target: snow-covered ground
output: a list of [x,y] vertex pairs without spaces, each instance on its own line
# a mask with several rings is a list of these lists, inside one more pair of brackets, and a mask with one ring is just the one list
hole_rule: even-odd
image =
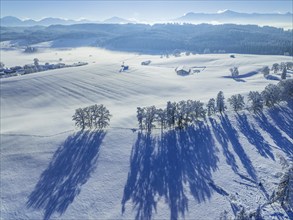
[[[17,50],[1,50],[1,60],[7,67],[32,63],[36,57],[43,63],[56,63],[61,58],[64,63],[72,63],[80,61],[89,62],[87,66],[60,69],[1,79],[1,219],[131,219],[136,218],[174,219],[184,217],[188,219],[218,219],[225,209],[232,218],[240,205],[249,210],[256,210],[258,206],[264,204],[276,188],[283,170],[279,160],[283,157],[289,160],[293,153],[292,120],[293,109],[284,104],[279,108],[266,110],[263,115],[256,116],[246,111],[236,114],[230,111],[223,117],[215,116],[196,129],[191,128],[184,132],[171,131],[162,136],[156,132],[151,137],[130,130],[137,127],[136,114],[136,107],[155,105],[162,108],[168,101],[177,101],[191,99],[206,102],[222,90],[226,98],[237,93],[246,94],[250,91],[262,91],[270,82],[276,85],[277,81],[267,80],[258,71],[261,67],[275,63],[292,61],[292,57],[278,56],[245,55],[235,54],[236,58],[230,58],[230,54],[211,54],[164,58],[156,56],[107,51],[95,48],[79,48],[68,50],[56,50],[47,48],[33,54],[25,54]],[[82,133],[75,129],[71,118],[76,108],[89,106],[96,103],[106,105],[113,116],[110,128],[104,132]],[[267,219],[276,219],[289,218],[286,213],[278,204],[274,203],[265,207],[263,211]],[[205,66],[204,71],[188,76],[178,76],[174,69],[182,64],[189,67]],[[242,77],[237,80],[229,78],[229,68],[237,66]],[[131,68],[127,71],[119,72],[123,62]],[[142,66],[141,61],[152,60],[150,66]]]

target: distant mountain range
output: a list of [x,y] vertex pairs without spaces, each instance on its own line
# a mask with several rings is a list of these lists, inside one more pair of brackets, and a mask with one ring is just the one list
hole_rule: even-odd
[[284,14],[274,13],[266,13],[262,14],[258,13],[241,13],[229,10],[225,10],[219,13],[195,13],[191,12],[186,14],[185,15],[174,20],[175,21],[179,22],[194,23],[226,23],[249,24],[258,24],[263,25],[278,24],[276,23],[290,25],[292,28],[292,18],[293,14],[288,12],[289,13]]
[[60,24],[61,25],[70,25],[74,24],[91,23],[96,23],[119,24],[132,23],[132,21],[117,17],[112,17],[103,21],[94,21],[83,19],[85,20],[69,20],[65,19],[48,17],[38,21],[30,19],[24,20],[22,20],[16,17],[12,16],[5,16],[7,17],[0,18],[0,22],[1,26],[14,27],[12,26],[16,27],[21,26],[21,27],[34,26],[38,25],[41,26],[47,26]]
[[112,17],[103,21],[102,23],[115,24],[120,24],[133,23],[132,21],[118,17],[114,16],[115,17]]
[[16,17],[11,16],[7,16],[2,18],[1,17],[0,24],[1,22],[1,26],[34,26],[38,25],[43,26],[47,26],[55,24],[69,25],[72,24],[81,23],[85,23],[89,21],[83,21],[67,20],[59,18],[50,18],[52,17],[42,19],[42,20],[37,21],[30,19],[26,20],[22,20]]
[[[285,14],[271,13],[241,13],[229,10],[226,10],[219,13],[196,13],[190,12],[181,17],[173,19],[168,20],[165,22],[158,22],[161,23],[187,23],[198,24],[202,23],[221,24],[227,23],[244,24],[251,24],[273,26],[279,27],[283,27],[287,29],[293,29],[292,25],[292,18],[293,14],[289,12]],[[26,20],[22,20],[16,17],[11,16],[7,16],[0,19],[1,26],[11,27],[23,26],[21,27],[41,25],[42,26],[47,26],[59,24],[62,25],[67,25],[87,23],[99,23],[116,24],[137,23],[141,22],[135,22],[122,18],[114,16],[110,18],[103,21],[79,20],[69,20],[65,19],[48,17],[38,21],[30,19]]]

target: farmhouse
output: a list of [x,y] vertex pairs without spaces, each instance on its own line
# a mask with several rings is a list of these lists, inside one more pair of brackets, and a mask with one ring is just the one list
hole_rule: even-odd
[[120,68],[119,72],[123,72],[124,71],[129,70],[129,66],[124,64],[124,61],[122,65],[121,66],[121,70]]
[[181,76],[189,75],[191,71],[192,70],[188,67],[184,66],[180,66],[175,69],[175,70],[178,75],[183,75]]
[[140,64],[143,65],[149,65],[151,62],[151,60],[146,60],[148,61],[144,61]]

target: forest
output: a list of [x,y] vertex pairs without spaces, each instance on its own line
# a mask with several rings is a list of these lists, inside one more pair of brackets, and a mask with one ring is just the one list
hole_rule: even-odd
[[[157,24],[153,25],[143,24],[86,24],[64,25],[52,25],[48,27],[41,26],[25,27],[0,27],[1,41],[12,41],[20,46],[27,46],[41,42],[52,41],[54,46],[54,41],[68,42],[72,40],[78,41],[79,40],[91,39],[85,46],[94,46],[112,50],[126,51],[150,54],[169,54],[180,51],[187,51],[193,53],[229,53],[252,54],[281,55],[293,55],[293,45],[292,30],[287,30],[266,26],[262,27],[255,25],[240,25],[230,24],[218,25],[202,24],[198,25],[186,24],[178,24]],[[58,44],[58,48],[63,45]]]

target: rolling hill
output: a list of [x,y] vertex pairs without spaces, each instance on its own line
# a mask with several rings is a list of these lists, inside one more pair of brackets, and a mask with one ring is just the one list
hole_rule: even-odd
[[[155,105],[159,107],[165,106],[166,102],[191,99],[206,102],[216,95],[219,90],[223,91],[226,98],[238,92],[246,97],[250,90],[261,91],[270,83],[278,83],[266,79],[260,74],[247,74],[271,63],[292,61],[290,57],[235,54],[236,58],[232,59],[228,54],[211,54],[164,58],[152,55],[141,55],[133,53],[114,52],[93,48],[78,48],[67,50],[48,49],[37,54],[24,55],[19,51],[0,51],[6,56],[0,58],[7,66],[29,63],[37,55],[41,62],[51,62],[61,57],[65,63],[84,61],[90,64],[86,66],[54,70],[1,79],[1,218],[6,219],[147,219],[216,219],[221,216],[234,217],[243,207],[248,212],[253,212],[262,207],[261,212],[265,219],[290,219],[292,215],[284,210],[278,202],[268,204],[270,197],[277,189],[283,173],[287,168],[285,161],[292,162],[293,149],[292,124],[292,104],[282,103],[277,107],[264,110],[259,116],[246,110],[236,113],[230,109],[224,114],[216,114],[205,121],[189,127],[185,130],[171,130],[161,134],[159,128],[150,135],[137,131],[136,107]],[[113,116],[110,127],[104,131],[78,131],[71,119],[75,109],[96,103],[106,105]],[[206,66],[204,70],[199,73],[183,77],[176,74],[174,70],[178,65],[195,66]],[[223,76],[229,75],[228,68],[237,65],[244,81],[238,81]],[[129,66],[129,71],[119,72],[122,61]],[[152,60],[150,66],[142,66],[141,61]]]

